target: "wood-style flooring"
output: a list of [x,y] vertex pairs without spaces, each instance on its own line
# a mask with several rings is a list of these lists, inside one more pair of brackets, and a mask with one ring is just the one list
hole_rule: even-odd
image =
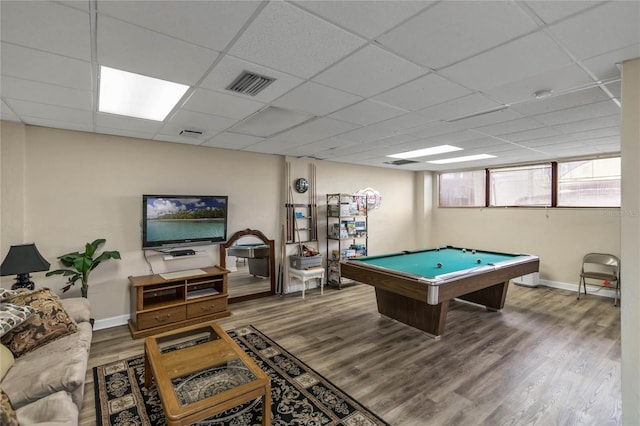
[[[530,288],[510,284],[505,308],[500,312],[488,312],[482,307],[455,301],[451,303],[445,332],[440,340],[432,340],[420,331],[377,314],[374,287],[361,284],[340,289],[326,288],[322,297],[318,289],[307,291],[304,301],[299,294],[269,297],[230,305],[232,316],[217,321],[225,330],[240,325],[252,324],[391,424],[402,425],[621,425],[620,312],[609,299],[592,295],[577,300],[575,292],[544,287]],[[143,339],[132,340],[126,325],[94,332],[83,406],[80,418],[80,425],[95,425],[95,416],[92,368],[97,365],[143,353]]]

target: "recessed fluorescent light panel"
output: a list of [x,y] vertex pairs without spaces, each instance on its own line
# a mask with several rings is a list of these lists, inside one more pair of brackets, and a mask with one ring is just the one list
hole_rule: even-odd
[[410,158],[414,158],[428,156],[450,152],[462,150],[462,148],[457,147],[449,145],[443,145],[411,151],[390,155],[388,157],[405,159]]
[[100,86],[98,111],[108,113],[158,121],[163,121],[182,97],[189,87],[185,85],[102,66],[100,66]]
[[477,155],[473,155],[458,157],[436,160],[428,161],[428,163],[437,164],[444,164],[462,162],[478,160],[486,159],[490,158],[494,158],[497,156],[486,154],[479,154]]

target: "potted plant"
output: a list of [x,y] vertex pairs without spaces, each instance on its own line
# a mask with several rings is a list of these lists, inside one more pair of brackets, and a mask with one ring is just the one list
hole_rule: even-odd
[[64,293],[69,290],[78,280],[82,281],[81,293],[83,298],[87,298],[88,292],[88,281],[90,272],[94,270],[100,263],[109,259],[121,259],[119,251],[104,251],[98,256],[94,258],[98,247],[105,243],[107,239],[98,239],[85,245],[85,252],[72,252],[58,257],[59,261],[68,269],[60,269],[48,272],[45,276],[58,275],[68,276],[67,285],[62,289]]

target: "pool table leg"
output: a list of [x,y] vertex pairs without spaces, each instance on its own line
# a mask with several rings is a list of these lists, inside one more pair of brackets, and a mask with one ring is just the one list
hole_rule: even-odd
[[434,338],[438,338],[443,334],[445,327],[449,301],[444,301],[436,305],[430,305],[423,301],[420,301],[394,293],[386,291],[376,287],[376,296],[379,313],[396,320],[419,329],[425,332]]
[[501,310],[504,306],[506,298],[509,281],[501,283],[472,292],[458,297],[460,299],[486,306],[487,310],[492,311],[496,311]]

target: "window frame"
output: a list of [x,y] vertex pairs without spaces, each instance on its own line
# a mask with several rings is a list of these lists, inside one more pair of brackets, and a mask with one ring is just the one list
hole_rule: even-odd
[[[559,208],[564,209],[620,209],[621,205],[613,206],[592,206],[588,205],[580,206],[558,205],[559,181],[559,174],[558,172],[559,164],[580,161],[591,161],[609,158],[620,158],[620,155],[613,155],[609,156],[603,156],[583,158],[576,158],[563,160],[544,162],[540,162],[524,164],[508,165],[497,167],[478,169],[450,170],[439,172],[436,180],[437,186],[437,208],[514,208],[537,209]],[[520,167],[525,168],[538,166],[551,165],[551,204],[547,206],[539,205],[519,205],[497,206],[491,205],[491,190],[490,186],[492,170],[497,170],[509,168],[516,168]],[[450,173],[480,171],[485,171],[485,201],[483,206],[449,206],[440,204],[441,196],[440,175]]]

